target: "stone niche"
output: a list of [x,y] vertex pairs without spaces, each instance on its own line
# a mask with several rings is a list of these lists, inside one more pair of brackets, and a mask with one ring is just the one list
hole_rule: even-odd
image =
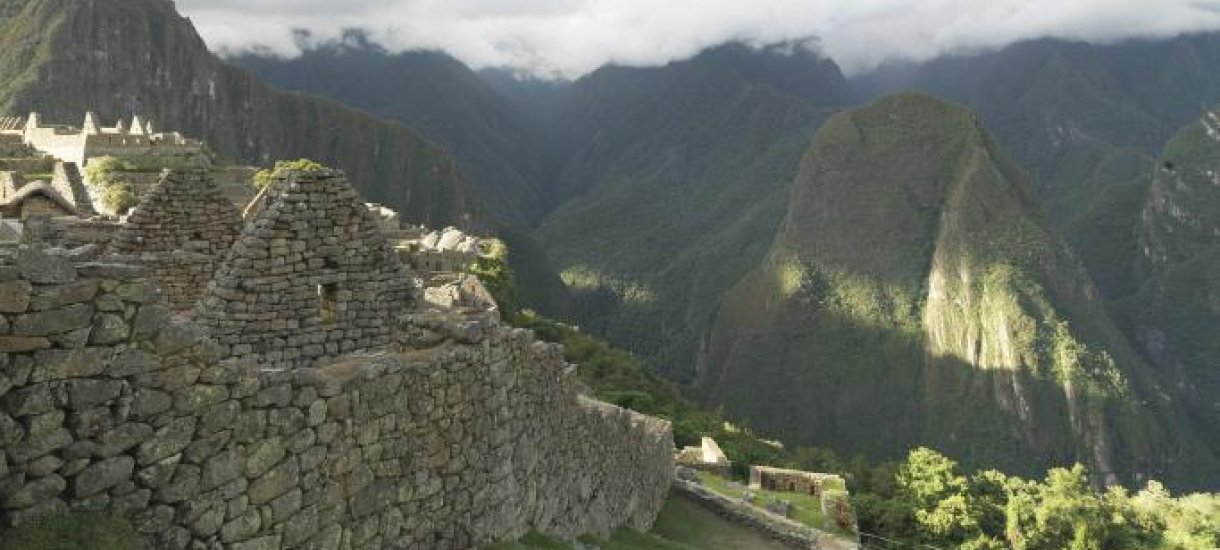
[[138,257],[140,263],[150,267],[154,275],[161,283],[171,308],[177,311],[188,311],[192,309],[239,234],[244,222],[236,207],[221,194],[207,169],[166,170],[158,182],[133,211],[110,245],[114,252]]
[[273,181],[265,196],[265,206],[251,219],[199,303],[196,319],[222,347],[226,357],[265,366],[284,367],[309,366],[319,359],[390,347],[395,313],[410,309],[417,288],[409,270],[399,262],[376,219],[340,171],[287,172]]

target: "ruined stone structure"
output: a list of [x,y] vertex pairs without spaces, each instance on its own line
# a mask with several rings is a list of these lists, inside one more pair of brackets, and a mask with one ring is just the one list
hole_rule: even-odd
[[24,126],[24,121],[18,117],[0,116],[0,158],[14,158],[27,157],[37,153],[25,143],[21,131]]
[[15,196],[18,190],[26,184],[25,180],[21,173],[16,171],[0,171],[0,201],[8,201],[11,197]]
[[101,127],[93,113],[87,113],[81,128],[61,125],[43,125],[39,113],[31,113],[21,128],[16,128],[10,117],[0,124],[0,149],[7,149],[14,146],[18,137],[22,143],[40,152],[81,167],[86,166],[89,159],[104,156],[144,156],[185,157],[202,155],[204,148],[202,142],[185,138],[177,132],[155,132],[151,121],[142,121],[138,115],[131,120],[130,125],[121,120],[115,127]]
[[712,473],[726,478],[730,476],[732,463],[712,437],[703,437],[699,446],[689,446],[682,449],[677,456],[677,461],[680,465]]
[[49,181],[28,181],[26,174],[16,170],[0,171],[0,215],[11,218],[24,218],[33,215],[68,215],[86,217],[96,214],[90,197],[75,165],[71,163],[57,162],[53,166],[53,173]]
[[778,492],[792,492],[820,496],[827,487],[840,488],[844,486],[843,479],[839,475],[809,472],[755,465],[751,466],[749,487],[756,490],[761,489]]
[[243,221],[235,206],[221,194],[207,169],[165,170],[159,182],[133,210],[111,244],[113,251],[138,256],[141,263],[151,267],[174,311],[186,311],[193,308],[242,229]]
[[222,346],[222,354],[265,365],[305,366],[321,358],[365,350],[382,349],[392,344],[391,332],[395,312],[409,309],[414,287],[409,271],[399,262],[375,218],[340,172],[288,172],[271,183],[264,208],[251,220],[201,300],[196,318]]
[[802,524],[749,503],[727,497],[692,480],[679,479],[674,481],[673,488],[680,498],[686,498],[714,512],[725,519],[752,529],[788,547],[801,550],[858,550],[861,546],[854,536],[848,537],[834,535]]
[[403,260],[415,270],[426,273],[448,273],[465,271],[477,261],[482,251],[480,239],[453,227],[448,227],[441,231],[429,230],[423,227],[407,227],[391,233],[396,249]]
[[90,217],[97,214],[90,196],[85,186],[77,165],[73,163],[60,161],[55,163],[51,185],[59,194],[72,205],[79,217]]
[[34,217],[75,216],[79,215],[73,204],[65,198],[46,180],[22,184],[16,191],[0,200],[0,217],[24,220]]
[[67,248],[74,248],[86,246],[104,249],[121,228],[121,224],[113,220],[97,219],[83,219],[72,216],[62,216],[56,217],[41,216],[20,220],[0,220],[1,221],[15,223],[21,241],[46,243]]
[[106,258],[76,262],[60,250],[0,247],[0,507],[5,524],[19,524],[48,513],[76,507],[109,506],[128,517],[154,548],[289,549],[470,548],[523,535],[529,528],[560,536],[607,532],[621,526],[647,529],[663,503],[674,470],[670,424],[583,397],[559,346],[537,342],[528,331],[484,323],[482,331],[450,334],[427,349],[340,358],[315,368],[261,369],[222,359],[224,350],[193,324],[176,323],[147,269]]

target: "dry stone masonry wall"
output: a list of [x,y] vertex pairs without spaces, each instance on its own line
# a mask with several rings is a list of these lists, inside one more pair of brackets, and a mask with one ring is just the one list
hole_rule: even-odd
[[272,182],[266,194],[265,205],[250,221],[201,300],[197,318],[223,348],[223,355],[269,366],[307,366],[318,359],[364,350],[383,349],[390,345],[394,314],[411,306],[413,283],[409,271],[398,261],[379,224],[341,172],[288,172]]
[[78,216],[85,218],[95,216],[97,213],[93,205],[92,200],[84,184],[83,179],[76,164],[69,162],[56,162],[53,171],[53,176],[51,182],[52,187],[65,199],[71,203],[76,210]]
[[5,523],[18,524],[51,511],[105,505],[127,514],[155,548],[281,549],[467,548],[520,535],[532,528],[562,536],[606,532],[619,526],[648,527],[661,506],[674,471],[670,424],[583,397],[559,347],[535,341],[529,332],[488,322],[480,335],[407,352],[346,356],[308,368],[268,369],[222,359],[226,346],[208,340],[196,325],[171,322],[169,308],[146,268],[119,264],[110,259],[78,263],[59,251],[26,246],[0,252],[0,504]]
[[160,180],[133,211],[114,239],[111,247],[118,253],[138,255],[141,263],[150,266],[166,294],[170,305],[176,312],[192,309],[242,229],[243,221],[236,207],[221,194],[207,169],[169,170],[164,172]]

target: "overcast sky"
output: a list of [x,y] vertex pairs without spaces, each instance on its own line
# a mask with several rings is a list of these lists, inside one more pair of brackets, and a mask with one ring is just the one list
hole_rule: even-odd
[[428,48],[443,50],[477,68],[492,66],[515,66],[540,75],[553,74],[576,77],[608,62],[636,65],[656,64],[687,57],[706,47],[736,39],[762,44],[818,36],[826,53],[850,73],[864,71],[888,57],[923,60],[940,54],[998,47],[1021,39],[1049,36],[1103,42],[1132,37],[1159,37],[1220,28],[1220,0],[176,0],[180,10],[193,20],[213,50],[242,50],[259,45],[288,56],[297,52],[292,29],[308,29],[319,39],[338,37],[344,28],[364,28],[380,44],[392,50]]

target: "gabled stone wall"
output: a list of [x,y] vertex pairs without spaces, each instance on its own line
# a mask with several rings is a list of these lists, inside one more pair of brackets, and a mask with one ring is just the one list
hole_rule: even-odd
[[76,507],[109,506],[129,516],[154,548],[288,549],[470,548],[521,535],[531,528],[561,536],[605,532],[621,526],[648,528],[661,506],[674,472],[670,424],[580,396],[577,383],[558,346],[536,342],[529,332],[488,323],[481,333],[463,341],[452,339],[427,350],[344,357],[313,368],[261,369],[220,359],[222,347],[203,338],[196,325],[176,323],[146,268],[101,262],[75,263],[57,251],[25,247],[12,256],[0,249],[0,504],[6,524],[18,524],[47,513]]
[[171,307],[176,311],[189,311],[194,307],[241,230],[243,221],[235,206],[222,195],[206,168],[179,170],[167,170],[156,185],[134,209],[112,243],[113,251],[139,256],[141,262],[151,267],[166,294]]
[[69,162],[56,162],[53,171],[53,176],[51,182],[52,187],[65,199],[73,205],[79,217],[87,218],[97,214],[88,191],[85,187],[82,177],[76,164]]
[[266,193],[265,204],[247,225],[201,300],[196,317],[222,347],[223,355],[272,366],[308,366],[318,359],[365,350],[386,349],[392,342],[393,313],[409,308],[415,287],[410,272],[400,263],[375,218],[340,171],[289,172],[274,180]]

